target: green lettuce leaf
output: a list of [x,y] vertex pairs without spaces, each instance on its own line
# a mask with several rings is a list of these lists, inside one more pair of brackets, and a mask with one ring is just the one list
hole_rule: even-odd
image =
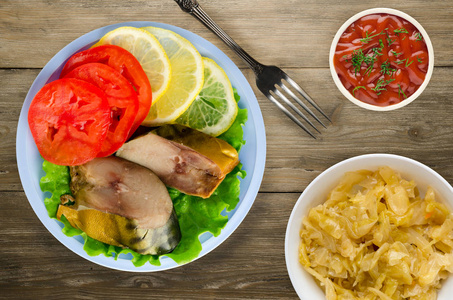
[[[179,222],[182,236],[181,241],[172,253],[160,256],[142,255],[131,250],[106,244],[91,238],[82,231],[71,226],[63,215],[61,222],[65,225],[62,229],[63,233],[69,237],[80,235],[84,240],[84,249],[89,256],[103,255],[117,259],[120,254],[132,254],[132,264],[138,267],[148,262],[153,265],[160,266],[160,257],[167,256],[179,264],[190,262],[198,256],[202,249],[199,236],[206,232],[210,232],[213,236],[218,236],[228,221],[228,217],[221,213],[225,211],[232,211],[239,203],[240,179],[246,177],[246,172],[242,168],[242,164],[238,164],[233,171],[228,174],[213,194],[207,200],[197,197],[184,194],[173,188],[168,188]],[[40,179],[40,187],[43,192],[50,192],[51,196],[44,199],[44,203],[50,217],[56,219],[56,214],[60,200],[60,196],[71,193],[69,185],[70,179],[69,168],[65,166],[59,166],[44,160],[43,169],[46,174]],[[245,143],[243,139],[243,127],[247,119],[247,109],[239,109],[237,117],[231,127],[219,137],[233,146],[238,152]],[[236,102],[241,99],[234,88]]]

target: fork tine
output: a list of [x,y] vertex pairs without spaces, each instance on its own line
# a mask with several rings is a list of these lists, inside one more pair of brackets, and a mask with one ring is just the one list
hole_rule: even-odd
[[285,73],[285,80],[297,90],[302,96],[326,118],[330,123],[332,122],[331,120],[322,110],[311,98],[308,94],[306,94],[304,90],[293,80]]
[[306,116],[290,101],[289,100],[286,96],[277,89],[276,88],[273,92],[289,106],[301,117],[310,125],[319,133],[321,133],[320,132]]
[[[323,122],[304,104],[287,86],[282,83],[280,83],[279,86],[295,100],[299,105],[303,107],[305,111],[306,111],[317,121],[325,128],[327,128]],[[308,120],[305,121],[309,122]]]
[[292,120],[300,127],[312,137],[315,139],[317,138],[307,129],[307,127],[303,124],[288,110],[279,102],[269,93],[265,93],[266,97],[272,102],[282,111]]

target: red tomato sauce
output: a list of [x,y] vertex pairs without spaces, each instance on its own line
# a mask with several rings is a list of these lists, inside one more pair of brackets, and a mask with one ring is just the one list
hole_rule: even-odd
[[337,45],[334,57],[334,65],[337,73],[344,87],[356,98],[368,104],[379,106],[386,106],[398,103],[414,94],[423,82],[428,69],[429,60],[427,47],[423,37],[414,25],[402,18],[391,14],[372,14],[363,17],[351,24],[341,36]]

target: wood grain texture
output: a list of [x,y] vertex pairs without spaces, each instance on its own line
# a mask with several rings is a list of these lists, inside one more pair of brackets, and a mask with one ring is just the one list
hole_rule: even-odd
[[[0,240],[4,246],[0,258],[0,299],[60,299],[64,298],[79,299],[133,299],[140,297],[162,299],[162,298],[181,299],[211,299],[215,298],[236,299],[244,295],[252,299],[294,298],[295,294],[287,274],[284,259],[284,237],[286,225],[282,220],[287,220],[298,194],[288,193],[265,193],[259,195],[249,214],[233,235],[214,251],[204,257],[183,267],[163,272],[140,274],[110,270],[87,261],[68,250],[61,244],[42,226],[21,192],[2,192],[0,196],[2,200],[2,221],[0,225]],[[21,221],[17,222],[18,215]]]
[[[328,53],[332,39],[341,24],[356,12],[377,6],[373,1],[285,0],[249,0],[199,1],[205,10],[247,51],[261,62],[280,66],[316,100],[333,121],[314,141],[286,117],[256,89],[254,75],[219,39],[192,17],[182,12],[172,0],[93,1],[89,0],[0,0],[0,245],[0,299],[164,299],[241,299],[297,299],[286,270],[284,256],[284,236],[289,215],[300,194],[315,177],[332,165],[352,156],[369,153],[395,153],[415,159],[433,168],[449,182],[453,183],[453,59],[453,1],[380,1],[379,6],[399,9],[411,15],[421,23],[430,35],[435,51],[435,69],[430,83],[418,100],[394,112],[378,113],[359,108],[344,98],[334,85],[328,67]],[[16,146],[16,129],[23,102],[31,85],[41,69],[57,52],[74,39],[94,29],[111,24],[128,21],[156,21],[185,28],[208,40],[225,52],[242,70],[255,92],[264,118],[267,142],[267,156],[264,176],[258,197],[243,223],[224,243],[203,258],[182,267],[162,272],[139,274],[111,270],[89,262],[70,251],[56,240],[39,221],[24,194],[17,169]]]
[[[245,66],[229,49],[200,23],[189,15],[182,12],[173,0],[133,1],[110,1],[106,4],[99,0],[64,1],[22,0],[1,0],[0,11],[0,38],[2,42],[0,49],[0,67],[25,68],[42,68],[52,56],[71,41],[88,32],[97,28],[115,23],[131,21],[152,21],[166,23],[188,29],[212,42],[232,58],[239,66]],[[354,14],[365,9],[376,7],[376,2],[355,0],[346,2],[325,0],[315,1],[286,0],[277,2],[268,0],[229,0],[227,1],[201,1],[202,7],[222,27],[247,51],[265,64],[275,64],[285,67],[328,67],[328,54],[331,42],[339,27]],[[401,10],[414,17],[429,33],[435,49],[437,66],[452,66],[453,51],[449,38],[453,29],[453,5],[451,1],[433,1],[428,4],[425,0],[395,1],[384,0],[379,2],[379,7],[389,7]]]

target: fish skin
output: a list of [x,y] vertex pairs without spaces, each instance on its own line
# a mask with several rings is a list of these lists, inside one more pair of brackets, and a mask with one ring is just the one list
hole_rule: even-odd
[[114,214],[120,215],[127,218],[136,220],[141,228],[157,228],[163,226],[167,221],[173,209],[173,205],[167,189],[160,179],[150,170],[132,162],[116,157],[112,157],[97,158],[83,165],[70,167],[70,172],[71,180],[70,187],[76,201],[76,206],[83,206]]
[[150,229],[140,228],[135,220],[89,208],[79,207],[75,209],[69,206],[60,205],[57,212],[57,217],[60,221],[63,214],[73,227],[83,231],[92,238],[107,244],[124,248],[128,248],[133,250],[140,254],[149,255],[159,255],[169,253],[178,245],[181,238],[181,234],[179,224],[174,210],[166,224],[158,228]]
[[83,231],[89,236],[104,243],[125,248],[129,248],[141,254],[159,255],[171,252],[178,244],[181,238],[181,234],[178,220],[173,208],[173,204],[166,187],[162,182],[151,170],[121,158],[112,156],[103,158],[97,158],[83,165],[70,167],[71,182],[70,186],[72,195],[63,195],[57,213],[57,218],[61,220],[63,214],[72,226]]
[[239,162],[237,151],[226,142],[216,138],[180,125],[166,125],[127,142],[117,151],[116,155],[151,169],[166,185],[177,189],[185,194],[208,198],[214,191],[224,178]]

